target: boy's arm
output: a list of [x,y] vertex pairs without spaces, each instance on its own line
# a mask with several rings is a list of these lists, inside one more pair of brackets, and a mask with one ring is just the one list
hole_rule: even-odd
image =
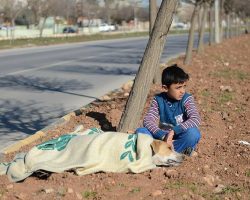
[[143,124],[145,128],[146,128],[153,134],[154,138],[162,140],[169,131],[163,130],[160,129],[158,125],[159,113],[159,109],[158,104],[155,98],[154,98],[148,111],[145,117],[144,116]]
[[174,127],[173,129],[176,135],[177,134],[178,134],[189,128],[196,127],[198,127],[200,125],[201,121],[200,117],[195,104],[193,96],[189,96],[184,102],[184,106],[186,111],[187,116],[187,120]]

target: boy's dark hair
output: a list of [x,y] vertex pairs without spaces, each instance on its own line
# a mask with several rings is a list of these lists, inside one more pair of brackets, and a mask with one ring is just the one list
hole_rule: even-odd
[[188,74],[184,72],[184,70],[180,68],[177,64],[175,64],[173,65],[168,67],[163,70],[162,75],[162,85],[166,85],[168,87],[172,84],[183,83],[189,79],[189,75]]

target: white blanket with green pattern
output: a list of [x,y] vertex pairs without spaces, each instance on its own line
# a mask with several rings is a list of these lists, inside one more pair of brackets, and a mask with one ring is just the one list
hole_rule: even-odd
[[152,151],[150,145],[154,139],[144,134],[130,134],[115,132],[102,132],[101,130],[94,128],[78,133],[74,132],[70,134],[63,135],[55,139],[47,141],[32,148],[29,152],[17,154],[13,161],[9,163],[0,163],[0,175],[6,174],[11,181],[15,182],[20,181],[26,178],[36,171],[39,170],[46,170],[46,171],[59,173],[68,170],[74,170],[79,175],[83,175],[102,171],[103,172],[128,172],[139,173],[156,167],[152,161]]

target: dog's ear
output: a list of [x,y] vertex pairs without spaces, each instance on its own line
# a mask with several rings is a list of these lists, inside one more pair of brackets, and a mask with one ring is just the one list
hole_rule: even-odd
[[151,145],[155,154],[159,152],[160,148],[161,142],[160,140],[153,140],[153,143],[152,141]]
[[151,144],[153,150],[155,154],[166,155],[170,155],[171,151],[172,153],[171,149],[167,143],[163,141],[159,140],[153,140],[153,142]]

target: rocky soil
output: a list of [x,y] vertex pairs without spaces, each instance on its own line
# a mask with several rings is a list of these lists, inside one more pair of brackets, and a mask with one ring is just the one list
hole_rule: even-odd
[[[206,46],[204,54],[198,55],[194,53],[192,64],[183,66],[183,56],[170,62],[177,63],[181,66],[190,74],[191,78],[188,84],[187,91],[194,95],[202,120],[201,129],[202,137],[197,150],[198,155],[191,157],[187,157],[181,166],[168,168],[162,167],[139,174],[111,173],[98,173],[79,177],[71,172],[67,172],[60,174],[36,174],[19,183],[10,183],[6,176],[0,176],[0,199],[23,199],[27,200],[38,199],[66,199],[70,200],[85,199],[134,199],[177,199],[213,199],[241,199],[245,200],[250,199],[250,146],[239,141],[250,142],[250,133],[249,129],[250,119],[250,35],[245,35],[240,37],[227,40],[218,45]],[[72,117],[69,122],[57,127],[53,130],[48,131],[49,136],[31,145],[24,147],[19,151],[27,151],[33,145],[71,131],[78,125],[83,124],[85,128],[97,127],[107,130],[115,131],[125,105],[129,88],[124,88],[110,93],[108,98],[104,101],[96,101],[86,107],[81,115]],[[161,87],[153,84],[144,111],[146,111],[154,94],[160,91]],[[12,159],[15,153],[6,156],[6,160]]]

